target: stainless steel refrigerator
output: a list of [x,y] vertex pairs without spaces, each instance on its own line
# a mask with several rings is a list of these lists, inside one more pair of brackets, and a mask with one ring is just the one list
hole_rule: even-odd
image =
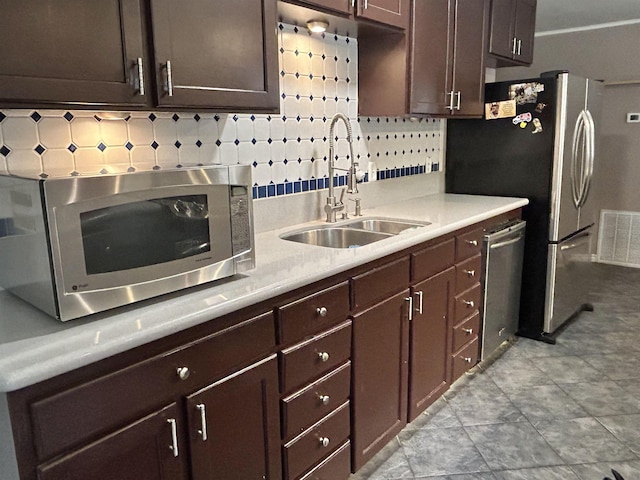
[[544,73],[538,78],[486,84],[485,93],[486,112],[483,119],[447,121],[446,192],[506,196],[528,197],[531,203],[523,209],[523,218],[527,221],[518,335],[553,342],[563,323],[581,311],[591,309],[586,297],[585,283],[588,279],[598,207],[591,188],[598,164],[598,131],[602,92],[602,82],[577,77],[562,71]]

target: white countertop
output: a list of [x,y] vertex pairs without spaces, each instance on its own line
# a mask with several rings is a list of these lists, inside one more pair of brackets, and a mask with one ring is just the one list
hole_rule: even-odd
[[256,268],[246,274],[88,317],[63,323],[50,317],[4,291],[0,291],[0,392],[13,391],[235,311],[444,234],[526,205],[527,199],[446,194],[435,194],[364,210],[363,216],[377,216],[431,222],[429,226],[405,232],[397,236],[353,249],[336,249],[312,246],[280,239],[279,235],[287,231],[325,223],[320,221],[263,233],[256,236]]

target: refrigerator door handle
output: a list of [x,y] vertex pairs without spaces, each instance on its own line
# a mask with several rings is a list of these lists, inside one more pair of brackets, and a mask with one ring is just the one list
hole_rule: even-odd
[[585,111],[583,110],[579,115],[576,122],[574,130],[572,146],[571,169],[571,181],[573,200],[575,207],[579,208],[584,193],[585,173],[585,160],[584,156],[586,148],[585,139]]
[[587,110],[584,111],[585,116],[586,136],[586,158],[584,188],[580,203],[582,207],[586,202],[589,192],[594,169],[595,153],[595,124],[591,113]]

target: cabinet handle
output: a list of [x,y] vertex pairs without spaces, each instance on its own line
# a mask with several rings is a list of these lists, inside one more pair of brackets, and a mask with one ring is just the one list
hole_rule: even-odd
[[137,68],[138,84],[138,88],[137,88],[139,96],[144,96],[145,94],[145,83],[144,76],[143,61],[142,57],[138,57],[136,62]]
[[458,91],[456,94],[457,99],[456,110],[458,110],[458,112],[461,108],[461,91]]
[[330,396],[326,395],[319,395],[319,399],[322,404],[324,405],[328,405],[330,401]]
[[474,334],[473,333],[473,329],[462,328],[464,329],[461,329],[468,335]]
[[173,96],[173,89],[172,72],[171,61],[169,60],[168,59],[165,65],[166,75],[166,81],[165,90],[166,94],[170,97]]
[[449,103],[446,108],[451,111],[455,110],[454,109],[453,103],[454,101],[454,96],[455,94],[453,90],[452,91],[445,95],[449,95],[450,99],[449,98]]
[[469,364],[472,363],[472,358],[470,357],[463,357],[464,362]]
[[473,246],[474,247],[478,246],[478,241],[476,240],[465,240],[465,241],[469,246]]
[[184,380],[188,379],[190,375],[190,371],[188,367],[185,366],[177,368],[177,374],[180,379],[180,380]]
[[418,306],[416,309],[416,310],[419,314],[423,314],[423,291],[418,291],[413,294],[418,296]]
[[365,10],[368,9],[368,0],[364,0],[364,8]]
[[522,40],[520,39],[518,39],[517,54],[519,57],[521,54]]
[[318,316],[322,317],[326,317],[328,312],[327,308],[323,306],[322,307],[318,307],[316,310]]
[[356,5],[356,0],[351,0],[351,5],[353,9]]
[[179,453],[178,449],[177,428],[177,421],[173,418],[167,419],[167,423],[169,423],[171,427],[172,442],[169,447],[173,453],[173,457],[178,457]]
[[475,270],[463,270],[463,272],[469,276],[471,278],[475,276]]
[[200,413],[201,428],[202,429],[198,430],[198,434],[201,435],[203,441],[207,441],[208,437],[207,433],[206,410],[206,408],[204,404],[197,404],[196,407]]
[[465,300],[461,301],[469,308],[473,308],[475,305],[474,301],[470,301]]
[[512,48],[511,53],[514,55],[518,54],[517,53],[517,39],[518,38],[514,37],[512,43]]
[[328,447],[330,443],[330,439],[327,437],[320,437],[319,440],[319,442],[322,447]]
[[413,320],[413,298],[411,297],[406,297],[405,300],[406,301],[409,303],[408,316],[408,320],[411,321]]
[[327,362],[328,361],[330,357],[329,353],[325,352],[319,352],[318,355],[319,359],[323,362]]

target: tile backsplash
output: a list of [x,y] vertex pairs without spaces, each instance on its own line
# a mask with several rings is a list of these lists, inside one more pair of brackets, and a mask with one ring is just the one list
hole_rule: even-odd
[[[444,120],[376,117],[358,117],[358,57],[357,39],[333,34],[311,34],[307,29],[279,23],[280,115],[254,114],[131,112],[126,119],[110,120],[101,112],[70,110],[0,110],[0,172],[26,176],[59,176],[99,174],[157,169],[169,169],[212,164],[247,164],[253,166],[254,197],[259,198],[283,195],[328,187],[327,159],[329,146],[328,131],[331,118],[337,111],[349,116],[353,127],[354,153],[367,182],[442,170]],[[344,125],[337,124],[335,145],[338,167],[347,169],[349,152]],[[347,178],[342,171],[334,183],[343,184]]]

